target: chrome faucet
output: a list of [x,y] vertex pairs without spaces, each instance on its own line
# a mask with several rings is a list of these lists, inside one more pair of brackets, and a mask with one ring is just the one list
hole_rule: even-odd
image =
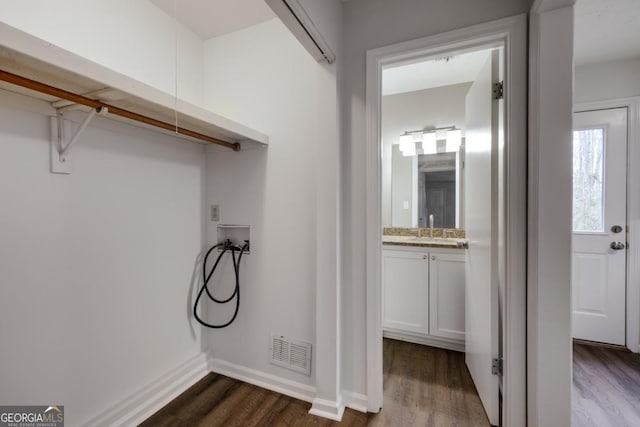
[[429,223],[430,233],[430,237],[433,238],[434,219],[434,216],[435,215],[431,214],[429,216]]

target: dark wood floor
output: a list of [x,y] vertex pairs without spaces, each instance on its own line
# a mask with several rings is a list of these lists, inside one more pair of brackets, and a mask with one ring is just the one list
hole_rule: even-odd
[[573,427],[613,427],[640,426],[640,355],[626,351],[580,344],[573,344]]
[[384,409],[378,414],[365,414],[347,408],[341,423],[309,415],[310,404],[217,374],[210,374],[148,419],[141,425],[146,427],[209,426],[431,426],[490,426],[464,362],[464,354],[420,345],[385,339],[384,344]]
[[368,426],[486,426],[490,425],[464,360],[464,353],[457,352],[393,340],[384,339],[384,407],[380,413],[370,417]]

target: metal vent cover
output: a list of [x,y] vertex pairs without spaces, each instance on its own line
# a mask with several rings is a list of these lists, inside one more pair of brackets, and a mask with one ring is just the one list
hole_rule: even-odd
[[270,346],[270,361],[271,363],[288,369],[309,375],[311,374],[311,344],[309,343],[293,340],[280,335],[271,335]]

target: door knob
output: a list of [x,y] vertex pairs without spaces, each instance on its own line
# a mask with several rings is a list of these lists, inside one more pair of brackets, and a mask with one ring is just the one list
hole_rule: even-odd
[[625,249],[626,245],[624,243],[620,242],[613,242],[610,244],[610,248],[616,250],[620,250]]

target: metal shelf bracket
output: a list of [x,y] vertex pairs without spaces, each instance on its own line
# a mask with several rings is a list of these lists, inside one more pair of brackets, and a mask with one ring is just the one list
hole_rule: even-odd
[[50,118],[51,132],[51,139],[50,144],[51,150],[51,173],[68,174],[72,173],[72,167],[70,153],[71,149],[78,140],[80,136],[94,117],[98,114],[103,116],[108,113],[107,107],[99,107],[97,110],[92,108],[87,116],[68,142],[65,143],[65,130],[64,111],[69,107],[64,107],[57,110],[57,115]]

